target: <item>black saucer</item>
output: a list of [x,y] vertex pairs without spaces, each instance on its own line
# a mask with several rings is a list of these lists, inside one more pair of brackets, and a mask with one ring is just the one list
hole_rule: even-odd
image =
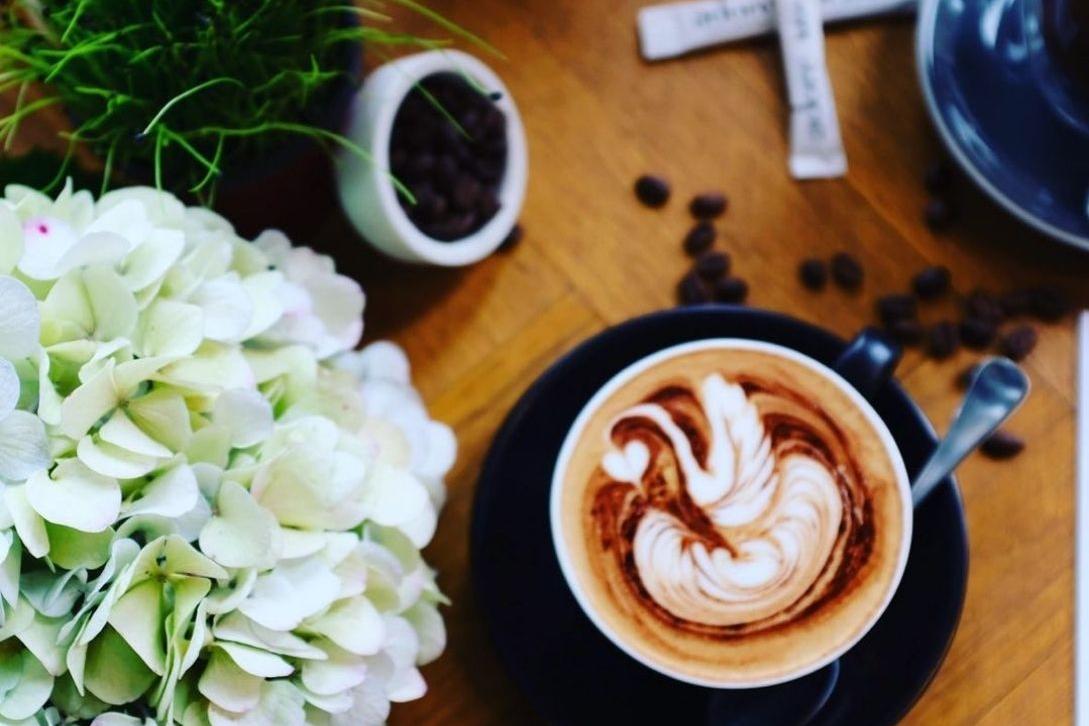
[[[554,462],[570,424],[595,391],[628,364],[655,351],[686,341],[716,337],[755,338],[791,347],[828,364],[845,348],[845,342],[829,333],[779,314],[743,308],[711,306],[673,310],[638,318],[597,335],[557,362],[528,390],[510,414],[493,443],[478,486],[471,537],[472,574],[483,613],[502,661],[542,717],[556,724],[651,723],[708,724],[709,694],[738,699],[741,708],[758,692],[782,698],[776,687],[744,692],[715,691],[674,681],[632,660],[600,633],[583,613],[565,583],[550,540],[549,493]],[[956,629],[965,594],[968,553],[962,506],[953,482],[946,482],[916,511],[912,549],[900,588],[883,617],[860,643],[841,659],[840,679],[826,705],[809,723],[869,726],[894,723],[903,717],[936,673]],[[910,474],[918,470],[936,442],[932,428],[898,384],[886,384],[871,401],[896,438]],[[800,719],[807,704],[799,704]]]

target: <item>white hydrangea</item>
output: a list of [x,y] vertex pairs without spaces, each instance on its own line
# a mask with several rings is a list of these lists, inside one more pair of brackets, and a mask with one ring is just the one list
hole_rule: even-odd
[[0,724],[90,723],[98,726],[262,724],[367,724],[385,721],[392,703],[419,698],[427,688],[417,667],[441,655],[446,633],[438,609],[445,601],[419,552],[432,538],[457,443],[448,427],[431,420],[411,383],[407,359],[398,347],[382,342],[353,353],[362,333],[363,292],[355,282],[336,273],[331,260],[267,231],[254,244],[239,238],[227,221],[207,210],[186,207],[170,194],[146,188],[121,189],[98,199],[67,186],[55,200],[25,187],[9,186],[0,202]]

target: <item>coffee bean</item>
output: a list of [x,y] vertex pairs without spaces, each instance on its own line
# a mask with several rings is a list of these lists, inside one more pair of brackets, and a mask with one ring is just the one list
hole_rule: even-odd
[[747,283],[742,279],[734,277],[725,277],[715,282],[714,287],[714,296],[717,301],[725,303],[736,304],[743,303],[747,297],[749,288]]
[[712,280],[723,276],[728,272],[730,265],[730,258],[726,253],[720,252],[707,252],[700,256],[695,263],[695,269],[698,274],[705,279]]
[[983,290],[975,290],[964,300],[964,309],[966,316],[998,323],[1004,319],[1005,315],[1003,308],[993,295]]
[[710,296],[706,286],[701,278],[695,271],[691,271],[682,278],[678,285],[678,297],[682,305],[694,305],[706,303],[710,300]]
[[640,202],[649,207],[656,208],[664,206],[670,197],[670,187],[667,181],[661,177],[650,175],[643,175],[635,181],[635,193]]
[[984,349],[994,341],[998,331],[996,321],[975,317],[964,318],[960,325],[960,336],[966,346],[976,349]]
[[823,260],[813,258],[804,260],[799,266],[798,271],[799,278],[804,286],[809,289],[815,291],[821,290],[826,286],[828,275],[827,267]]
[[727,199],[723,194],[715,192],[708,192],[695,196],[691,201],[689,207],[690,212],[696,219],[710,219],[719,217],[725,212],[727,205]]
[[1030,354],[1037,344],[1038,338],[1036,330],[1030,325],[1019,325],[1003,335],[1000,342],[1000,349],[1002,354],[1015,361],[1021,361]]
[[714,243],[717,233],[714,227],[711,223],[705,221],[701,221],[694,226],[687,234],[684,241],[684,249],[687,254],[694,256],[699,254],[707,250]]
[[906,294],[890,294],[877,299],[876,305],[878,316],[884,323],[889,324],[898,320],[915,318],[917,314],[916,299]]
[[921,323],[915,319],[902,319],[893,321],[886,326],[886,329],[893,338],[902,344],[910,346],[918,344],[922,340],[924,333],[924,329]]
[[912,282],[912,286],[915,293],[920,299],[931,300],[942,296],[949,290],[951,283],[951,275],[949,269],[943,266],[930,266],[917,273]]
[[833,281],[840,287],[846,290],[857,290],[862,284],[864,273],[860,263],[853,255],[845,252],[835,254],[831,261],[831,273]]
[[1031,312],[1033,304],[1033,294],[1031,290],[1025,289],[1021,289],[1012,291],[1001,296],[999,303],[1002,310],[1006,317],[1017,317],[1029,314]]
[[928,352],[932,358],[939,360],[945,359],[953,355],[959,346],[960,340],[957,326],[949,321],[943,321],[936,324],[928,331]]
[[961,390],[967,390],[979,368],[979,364],[971,364],[961,371],[956,378],[955,383],[957,388]]
[[1024,449],[1025,443],[1023,439],[1000,428],[987,438],[980,448],[981,452],[989,458],[996,460],[1004,460],[1014,457]]
[[1031,291],[1031,311],[1034,316],[1043,321],[1052,322],[1059,320],[1070,312],[1071,304],[1063,292],[1053,287],[1039,287]]
[[524,235],[524,229],[521,224],[515,224],[514,226],[500,245],[498,251],[505,252],[511,250],[520,243]]
[[949,186],[952,176],[952,172],[948,164],[943,161],[938,161],[931,164],[926,171],[924,177],[924,185],[927,191],[934,195],[945,191]]
[[933,231],[938,232],[943,231],[949,228],[955,219],[956,215],[956,211],[953,205],[946,199],[939,197],[934,197],[927,204],[924,211],[924,219],[928,227]]

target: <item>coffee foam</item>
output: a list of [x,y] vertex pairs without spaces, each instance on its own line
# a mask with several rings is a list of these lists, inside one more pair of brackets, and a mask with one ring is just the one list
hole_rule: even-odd
[[763,351],[710,349],[664,362],[619,387],[594,413],[578,435],[563,484],[561,536],[570,548],[568,573],[584,603],[613,639],[651,664],[689,680],[725,685],[774,681],[822,659],[867,628],[891,595],[903,565],[902,536],[910,533],[910,514],[898,486],[907,486],[882,439],[856,401],[813,367]]

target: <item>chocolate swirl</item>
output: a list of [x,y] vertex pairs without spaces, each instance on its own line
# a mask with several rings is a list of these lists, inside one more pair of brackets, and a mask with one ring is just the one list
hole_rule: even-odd
[[872,506],[843,434],[823,411],[784,387],[763,384],[753,378],[730,382],[714,373],[703,380],[698,393],[685,385],[668,385],[616,417],[606,431],[610,446],[595,474],[592,515],[601,544],[634,596],[655,616],[673,627],[715,638],[728,639],[777,628],[806,617],[849,590],[872,552],[874,533]]

